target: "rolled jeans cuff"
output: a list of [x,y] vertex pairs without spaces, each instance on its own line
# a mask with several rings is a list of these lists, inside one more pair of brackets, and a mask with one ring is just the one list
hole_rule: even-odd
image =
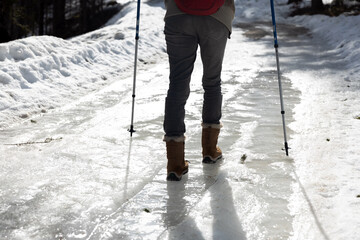
[[203,123],[201,124],[203,128],[212,128],[221,129],[223,127],[222,123],[217,124]]
[[165,142],[173,141],[178,142],[184,142],[185,140],[185,136],[168,136],[164,135],[163,140]]

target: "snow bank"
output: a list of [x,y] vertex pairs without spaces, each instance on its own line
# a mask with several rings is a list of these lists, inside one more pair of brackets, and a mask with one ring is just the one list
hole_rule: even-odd
[[[128,5],[103,28],[75,38],[66,40],[49,36],[31,37],[6,43],[0,45],[0,128],[6,127],[23,119],[27,119],[32,115],[44,112],[70,102],[88,92],[96,89],[100,85],[112,81],[122,79],[114,79],[119,73],[133,66],[134,56],[135,35],[136,3],[132,2]],[[160,7],[152,7],[153,15],[144,14],[148,21],[142,23],[140,36],[139,59],[144,63],[143,59],[158,55],[158,52],[164,51],[163,47],[162,25],[155,27],[151,25],[151,17],[162,16],[164,9]],[[143,4],[142,8],[150,8],[148,4]],[[153,34],[155,28],[156,34]]]
[[[293,153],[299,185],[295,186],[295,194],[291,208],[295,216],[294,225],[294,239],[356,239],[360,234],[360,224],[358,216],[360,215],[360,204],[358,196],[360,192],[360,168],[358,138],[360,134],[359,106],[360,74],[360,32],[355,30],[360,28],[360,16],[346,16],[332,17],[318,15],[314,16],[298,16],[288,19],[292,22],[310,28],[314,43],[318,45],[319,52],[313,53],[314,59],[318,66],[305,72],[303,70],[293,71],[287,75],[292,81],[294,87],[302,92],[301,102],[294,109],[295,122],[289,125],[295,132],[290,143],[294,149]],[[332,66],[332,69],[325,69],[320,66]],[[299,62],[299,69],[304,63]]]
[[356,16],[347,16],[341,15],[338,17],[330,17],[322,15],[315,16],[297,16],[292,19],[292,21],[311,29],[313,35],[317,38],[323,39],[324,43],[328,44],[346,60],[349,64],[348,68],[357,69],[357,72],[360,68],[360,64],[358,61],[360,58],[360,31],[354,31],[354,29],[360,29],[360,15]]

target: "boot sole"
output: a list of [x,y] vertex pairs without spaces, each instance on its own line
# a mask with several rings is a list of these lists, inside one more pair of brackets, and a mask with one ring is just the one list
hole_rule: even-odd
[[217,158],[213,158],[209,156],[206,156],[204,157],[202,162],[206,164],[213,164],[217,162],[218,160],[222,159],[222,155],[218,156]]
[[183,172],[180,176],[174,172],[170,172],[167,177],[166,180],[169,181],[180,181],[182,178],[182,176],[188,173],[188,170],[187,170]]

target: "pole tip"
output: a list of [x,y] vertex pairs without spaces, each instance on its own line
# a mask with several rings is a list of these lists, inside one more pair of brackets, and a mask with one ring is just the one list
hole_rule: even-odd
[[137,131],[134,130],[133,124],[132,126],[131,124],[130,129],[127,130],[130,132],[130,136],[132,137],[133,133]]
[[289,156],[288,152],[289,146],[288,148],[288,144],[289,143],[285,142],[285,148],[286,156]]

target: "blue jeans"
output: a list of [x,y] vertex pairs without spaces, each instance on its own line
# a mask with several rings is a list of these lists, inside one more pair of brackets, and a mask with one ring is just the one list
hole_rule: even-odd
[[165,34],[170,67],[169,86],[167,94],[165,106],[164,129],[166,137],[183,137],[186,130],[184,121],[185,115],[185,105],[190,93],[190,89],[189,85],[196,57],[198,45],[200,50],[203,67],[203,73],[202,84],[204,91],[202,115],[202,121],[206,124],[220,124],[222,103],[221,82],[221,74],[223,58],[226,44],[229,32],[225,25],[210,16],[197,16],[184,14],[165,18]]

